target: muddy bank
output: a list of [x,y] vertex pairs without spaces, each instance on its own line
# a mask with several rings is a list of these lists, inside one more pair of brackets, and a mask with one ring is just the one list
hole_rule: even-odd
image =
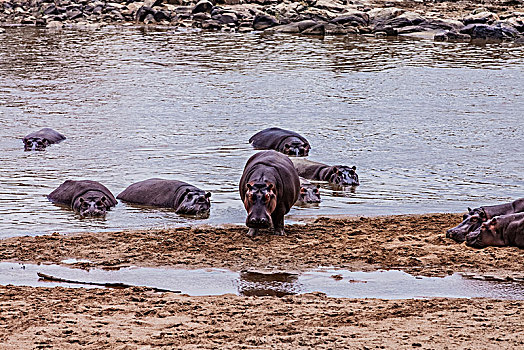
[[320,349],[335,348],[370,349],[382,348],[395,349],[454,349],[459,348],[482,349],[495,347],[505,349],[522,347],[524,336],[522,325],[523,302],[477,299],[386,300],[360,299],[331,299],[319,294],[282,297],[241,297],[230,295],[211,297],[190,297],[167,293],[156,293],[140,288],[121,290],[13,287],[0,287],[0,344],[3,349],[37,348],[68,349],[85,348],[138,349],[149,348],[220,349],[261,348],[301,349],[310,348]]
[[57,233],[44,236],[11,238],[0,241],[0,261],[15,261],[59,264],[62,260],[72,258],[89,260],[89,263],[78,263],[77,267],[115,268],[133,265],[146,267],[165,266],[188,268],[207,267],[227,268],[237,271],[245,269],[302,271],[320,266],[334,266],[351,270],[400,269],[416,275],[441,276],[458,272],[521,277],[524,258],[524,250],[513,247],[474,249],[445,237],[445,230],[460,222],[461,214],[426,214],[377,217],[335,218],[319,218],[304,225],[286,225],[286,237],[264,234],[251,239],[246,236],[247,228],[242,226],[199,226],[168,229],[88,233],[70,235]]
[[120,1],[30,0],[0,0],[0,23],[43,26],[56,29],[71,27],[95,29],[106,24],[137,24],[200,28],[206,30],[215,30],[237,32],[264,31],[270,33],[298,33],[306,35],[372,35],[380,37],[389,36],[411,36],[429,38],[441,41],[523,41],[524,25],[524,2],[520,0],[452,1],[396,1],[374,0],[353,1],[337,0],[309,0],[300,2],[271,0],[170,0]]

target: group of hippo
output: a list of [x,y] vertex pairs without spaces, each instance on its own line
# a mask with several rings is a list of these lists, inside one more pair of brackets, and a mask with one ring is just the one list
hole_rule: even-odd
[[460,243],[465,241],[468,246],[479,248],[490,246],[515,246],[520,248],[524,248],[524,197],[508,203],[490,206],[484,206],[472,209],[468,208],[468,213],[464,214],[462,222],[457,226],[448,230],[446,236]]
[[[308,156],[311,147],[308,141],[302,136],[295,132],[278,128],[268,128],[257,133],[248,140],[254,148],[266,150],[253,155],[246,163],[239,185],[239,191],[247,213],[246,225],[249,227],[248,236],[255,236],[260,229],[273,227],[275,234],[283,235],[284,231],[284,216],[294,204],[302,205],[320,202],[319,185],[312,184],[307,180],[326,181],[337,186],[359,186],[359,180],[355,167],[339,165],[333,166],[298,158]],[[177,214],[205,216],[209,214],[211,194],[183,181],[150,178],[130,185],[115,198],[108,188],[98,182],[89,180],[67,180],[47,196],[51,202],[69,206],[82,217],[101,217],[117,203],[116,199],[135,204],[159,207],[173,208]],[[23,137],[25,150],[44,150],[47,146],[66,140],[65,136],[50,128],[45,128]]]

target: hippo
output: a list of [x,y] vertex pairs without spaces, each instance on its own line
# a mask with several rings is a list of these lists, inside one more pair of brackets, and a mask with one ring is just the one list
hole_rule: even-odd
[[118,199],[132,203],[157,207],[173,208],[177,214],[204,216],[208,216],[210,209],[210,200],[211,194],[183,181],[162,179],[158,178],[152,178],[132,184],[119,194],[117,196]]
[[299,178],[300,180],[300,191],[299,196],[295,204],[299,206],[305,206],[313,204],[317,204],[321,202],[320,193],[319,189],[321,185],[315,185],[311,183],[307,180],[303,178]]
[[342,165],[337,165],[331,166],[321,163],[299,158],[293,158],[292,161],[295,168],[300,176],[310,180],[322,181],[326,181],[332,184],[340,186],[359,186],[359,178],[356,172],[356,166],[351,167]]
[[24,150],[27,151],[35,150],[39,151],[43,151],[48,145],[58,143],[66,139],[65,136],[50,128],[44,128],[40,130],[27,135],[22,139],[24,143]]
[[81,180],[77,181],[71,180],[67,180],[46,197],[52,202],[69,206],[82,217],[104,217],[109,209],[118,203],[112,193],[103,185],[96,181],[86,180]]
[[252,136],[249,141],[255,149],[275,150],[290,156],[308,156],[310,148],[309,142],[302,136],[295,132],[275,127],[271,127],[261,131]]
[[239,185],[239,189],[240,195],[248,215],[246,221],[246,225],[249,229],[247,235],[251,237],[256,236],[260,229],[273,227],[275,235],[284,235],[284,215],[288,213],[290,209],[298,198],[300,187],[299,177],[289,158],[282,154],[272,150],[257,153],[248,159],[243,172]]
[[468,213],[463,215],[463,221],[457,226],[447,230],[446,237],[450,238],[459,243],[461,243],[465,241],[467,235],[471,232],[475,231],[480,227],[482,223],[496,216],[515,213],[524,212],[524,198],[522,199],[518,199],[510,203],[490,206],[485,206],[472,209],[467,207]]
[[489,246],[515,246],[520,248],[524,248],[524,212],[504,215],[496,216],[483,223],[477,230],[469,233],[466,237],[466,245],[476,248],[483,248]]

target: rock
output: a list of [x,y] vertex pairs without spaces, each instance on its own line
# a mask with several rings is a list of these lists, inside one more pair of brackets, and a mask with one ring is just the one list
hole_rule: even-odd
[[4,28],[0,28],[0,34],[5,33],[5,29]]
[[63,28],[63,24],[61,22],[57,21],[51,21],[47,23],[46,28],[53,29],[61,29]]
[[144,2],[143,6],[149,7],[152,8],[156,6],[160,6],[162,4],[162,0],[144,0]]
[[214,6],[210,1],[206,0],[200,0],[195,6],[192,11],[193,14],[198,13],[206,12],[210,14]]
[[212,20],[207,20],[203,22],[202,23],[202,29],[211,30],[219,30],[223,27],[222,26],[218,21],[211,19]]
[[258,14],[260,15],[256,15],[253,21],[253,28],[256,30],[262,30],[275,26],[279,24],[278,20],[274,17],[267,15],[261,14],[263,15]]
[[444,32],[439,33],[434,36],[434,40],[443,42],[444,41],[457,42],[468,41],[472,40],[470,35],[453,30],[449,30]]
[[509,28],[492,26],[484,24],[469,24],[459,31],[461,33],[470,35],[472,39],[491,40],[499,41],[504,40],[510,40],[515,39],[518,33],[515,29],[511,30]]
[[346,8],[343,1],[333,0],[316,0],[313,6],[316,8],[321,9],[328,10],[334,12],[341,12],[345,10]]
[[414,12],[405,12],[400,15],[394,18],[389,19],[382,22],[383,26],[391,26],[395,28],[399,28],[400,27],[418,25],[425,22],[425,18]]
[[[377,33],[385,33],[386,36],[396,36],[398,33],[396,29],[391,26],[384,26],[380,25],[374,28],[373,28],[372,32],[376,34]],[[383,34],[378,35],[381,36],[383,36]]]
[[27,16],[29,17],[25,17],[21,20],[21,24],[35,24],[36,18],[33,16]]
[[83,12],[75,8],[74,8],[70,10],[67,10],[66,15],[69,20],[73,20],[78,19],[78,18],[83,16]]
[[283,25],[281,25],[266,29],[265,32],[270,33],[299,33],[317,24],[318,23],[312,20],[304,20],[302,21],[296,22]]
[[393,8],[379,8],[373,9],[368,12],[370,24],[375,25],[385,22],[385,21],[390,20],[400,15],[404,12],[404,10],[397,8],[391,7]]
[[59,13],[56,6],[54,4],[50,4],[44,8],[43,13],[45,15],[55,15]]
[[332,23],[337,24],[355,26],[353,27],[362,26],[367,26],[369,23],[369,15],[363,12],[357,11],[356,11],[352,13],[347,13],[337,17],[330,21]]
[[169,21],[170,19],[170,14],[166,11],[158,10],[160,11],[156,11],[153,15],[156,22]]
[[470,15],[464,18],[463,21],[465,25],[476,23],[483,24],[490,24],[500,19],[498,15],[494,13],[485,11],[483,12],[482,12]]
[[435,29],[454,30],[458,30],[462,29],[465,25],[461,21],[450,19],[430,18],[432,19],[427,19],[425,23],[424,24],[425,27]]
[[193,20],[196,21],[202,22],[203,21],[211,19],[211,15],[209,13],[205,12],[199,12],[201,13],[197,13],[193,16]]
[[324,25],[325,29],[325,34],[328,35],[342,35],[353,34],[357,34],[360,32],[357,28],[349,26],[345,26],[337,24],[332,23],[328,23]]
[[238,18],[236,14],[232,12],[225,12],[214,17],[212,18],[223,24],[234,24],[238,23]]
[[325,24],[323,23],[321,23],[306,29],[304,31],[300,32],[305,35],[319,35],[321,36],[325,35]]

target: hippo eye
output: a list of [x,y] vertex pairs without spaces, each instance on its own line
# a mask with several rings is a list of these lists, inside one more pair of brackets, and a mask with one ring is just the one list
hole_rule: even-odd
[[83,201],[81,206],[84,208],[86,208],[90,205],[88,203],[84,201],[84,203]]

